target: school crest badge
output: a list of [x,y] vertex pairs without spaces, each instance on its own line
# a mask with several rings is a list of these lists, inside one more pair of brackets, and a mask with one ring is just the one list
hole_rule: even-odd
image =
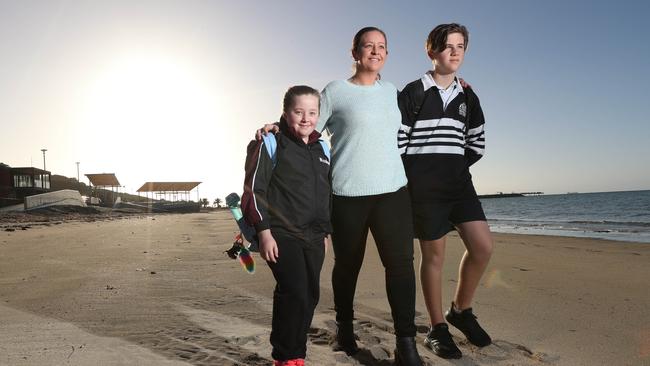
[[467,110],[466,112],[467,107],[465,102],[464,102],[460,104],[458,113],[463,117],[466,117]]

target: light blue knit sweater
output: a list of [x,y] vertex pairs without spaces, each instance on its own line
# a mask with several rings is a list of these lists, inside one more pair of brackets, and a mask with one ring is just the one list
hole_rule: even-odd
[[401,116],[397,102],[397,88],[387,81],[377,81],[373,86],[360,86],[343,79],[328,84],[322,92],[320,118],[317,127],[318,132],[326,129],[331,136],[332,189],[335,195],[352,197],[374,195],[393,192],[406,185],[407,181],[397,143],[397,136],[401,123]]

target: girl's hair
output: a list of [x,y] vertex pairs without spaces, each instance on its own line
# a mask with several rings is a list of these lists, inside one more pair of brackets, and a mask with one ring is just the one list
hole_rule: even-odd
[[296,85],[298,86],[293,86],[288,89],[284,96],[283,103],[283,112],[287,113],[291,108],[294,104],[295,97],[305,95],[312,95],[318,98],[319,104],[319,110],[320,108],[320,93],[315,89],[305,85]]
[[457,23],[450,23],[448,24],[440,24],[433,29],[428,36],[426,42],[426,50],[428,54],[437,53],[442,52],[446,47],[448,35],[452,33],[460,33],[464,38],[464,45],[466,50],[469,40],[469,34],[466,27]]

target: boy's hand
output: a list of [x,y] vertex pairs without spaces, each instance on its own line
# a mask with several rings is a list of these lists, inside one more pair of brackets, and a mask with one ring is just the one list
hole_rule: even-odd
[[262,139],[262,135],[266,135],[270,132],[274,134],[275,134],[280,131],[279,130],[279,126],[276,124],[265,124],[262,128],[257,130],[255,135],[255,139],[259,141],[260,140]]
[[331,240],[329,235],[324,238],[324,246],[325,254],[327,254],[329,245],[329,241]]
[[463,88],[467,88],[472,89],[471,85],[464,80],[463,78],[459,78],[459,81],[462,87]]
[[273,237],[270,230],[266,229],[258,233],[259,243],[260,244],[259,251],[261,257],[265,260],[273,263],[277,263],[277,258],[279,257],[279,253],[276,241]]

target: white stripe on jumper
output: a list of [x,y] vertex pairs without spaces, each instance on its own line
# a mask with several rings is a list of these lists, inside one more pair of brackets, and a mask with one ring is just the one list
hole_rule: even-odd
[[420,154],[453,154],[464,155],[464,148],[456,146],[434,145],[430,145],[428,146],[414,146],[416,147],[411,146],[407,147],[406,152],[407,155]]
[[437,119],[419,120],[415,122],[414,128],[423,128],[444,127],[453,127],[462,130],[465,128],[465,124],[462,122],[452,118],[440,118],[442,119]]
[[467,147],[475,152],[479,155],[483,155],[484,153],[484,148],[479,148],[472,145],[468,145]]
[[411,127],[407,125],[403,124],[401,124],[399,131],[399,133],[403,133],[407,134],[411,131]]
[[434,131],[428,130],[426,131],[420,131],[414,132],[410,135],[413,137],[431,136],[435,137],[437,135],[453,135],[458,136],[458,139],[463,140],[465,135],[461,132],[456,130],[436,130]]
[[472,136],[470,135],[475,135],[483,132],[484,128],[484,125],[481,125],[475,128],[467,130],[467,135]]
[[411,143],[422,144],[435,144],[439,142],[446,142],[460,144],[464,144],[463,140],[461,139],[456,138],[436,137],[435,136],[425,139],[423,139],[411,140]]

